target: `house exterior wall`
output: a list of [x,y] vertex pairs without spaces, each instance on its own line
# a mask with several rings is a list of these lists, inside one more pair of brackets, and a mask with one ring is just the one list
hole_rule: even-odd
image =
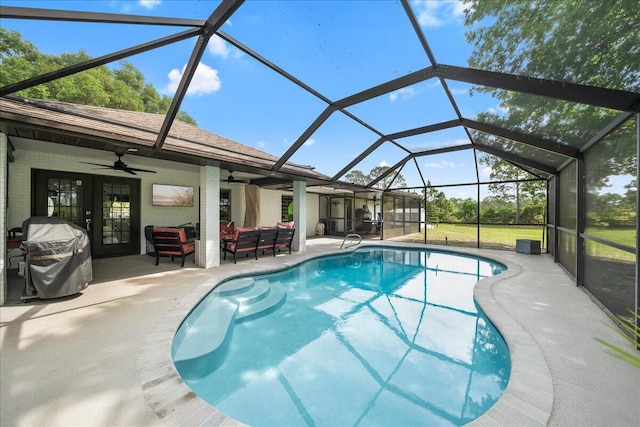
[[[7,170],[7,162],[4,161],[7,157],[8,142],[5,134],[0,131],[0,159],[4,160],[0,162],[0,185],[3,189],[6,188]],[[0,305],[4,305],[7,299],[7,257],[3,256],[0,259]],[[8,229],[7,224],[6,205],[7,207],[7,192],[3,190],[4,191],[0,191],[0,227],[3,231]],[[6,247],[7,243],[5,239],[0,239],[0,252],[6,254],[7,249]]]
[[281,196],[285,194],[289,194],[289,192],[285,192],[272,190],[263,189],[261,192],[261,204],[260,209],[262,222],[261,225],[268,226],[275,226],[277,222],[282,221],[281,214]]
[[[278,222],[284,220],[281,217],[281,195],[287,195],[292,196],[293,192],[288,192],[277,190],[261,189],[260,194],[260,215],[259,226],[275,226]],[[227,184],[223,183],[221,189],[231,189],[231,219],[237,227],[244,227],[244,216],[246,207],[244,193],[244,184],[240,183]],[[316,226],[319,220],[319,195],[307,193],[306,197],[307,219],[306,236],[315,236]]]
[[244,189],[244,185],[240,183],[221,183],[220,189],[230,189],[231,211],[231,219],[237,227],[244,227],[244,217],[246,204],[245,203]]
[[[146,253],[146,242],[143,228],[148,225],[172,226],[187,223],[196,224],[199,220],[198,191],[200,179],[199,167],[127,154],[123,159],[129,165],[146,169],[155,170],[159,173],[140,173],[136,175],[130,175],[106,169],[101,169],[81,162],[112,164],[116,159],[114,153],[19,138],[10,138],[14,148],[15,162],[8,164],[9,176],[9,186],[7,195],[9,202],[6,218],[6,228],[20,227],[23,221],[31,216],[31,169],[38,169],[120,177],[124,176],[141,180],[141,218],[140,253]],[[161,207],[152,205],[152,187],[153,183],[162,184],[194,186],[194,207]],[[260,225],[271,226],[281,220],[281,195],[293,193],[274,190],[261,189]],[[239,183],[229,184],[222,183],[221,188],[231,189],[231,217],[238,227],[244,224],[245,207],[244,184]],[[307,194],[307,236],[313,236],[319,217],[319,195]]]
[[[261,192],[261,224],[268,226],[274,225],[278,222],[284,220],[281,217],[281,199],[282,195],[287,195],[292,196],[294,192],[287,192],[263,189]],[[306,193],[306,236],[314,236],[316,231],[316,227],[319,220],[319,200],[320,196],[318,194]]]
[[[141,184],[141,254],[147,250],[144,235],[144,225],[177,225],[190,222],[194,224],[198,221],[198,202],[197,191],[199,184],[199,167],[179,164],[165,161],[138,157],[128,153],[123,159],[128,164],[146,169],[156,170],[157,174],[149,173],[140,173],[136,175],[130,175],[106,169],[93,169],[97,166],[80,163],[85,162],[110,164],[116,160],[116,156],[110,152],[65,146],[38,141],[15,138],[10,138],[16,149],[14,152],[15,162],[9,164],[9,187],[8,191],[9,205],[7,216],[7,228],[20,227],[23,221],[31,216],[31,169],[39,169],[121,177],[125,176],[140,180]],[[152,206],[152,183],[194,186],[195,195],[195,207],[164,207]]]
[[316,194],[312,194],[306,193],[306,237],[314,236],[316,233],[316,228],[320,218],[319,203],[320,195]]

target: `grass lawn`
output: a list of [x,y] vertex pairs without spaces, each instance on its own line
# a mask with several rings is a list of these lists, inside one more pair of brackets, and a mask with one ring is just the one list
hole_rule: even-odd
[[635,247],[636,243],[636,234],[634,228],[628,228],[624,229],[616,228],[603,228],[589,227],[585,229],[585,234],[632,247]]
[[[585,230],[585,234],[600,238],[631,247],[636,247],[636,234],[635,229],[594,228],[590,227]],[[588,255],[601,259],[616,260],[631,262],[635,262],[635,254],[614,248],[597,242],[587,241],[586,246],[586,251]]]
[[[481,225],[480,230],[481,248],[508,249],[515,250],[516,243],[516,239],[528,239],[541,241],[542,247],[546,247],[546,241],[542,244],[544,226],[516,226],[494,225]],[[427,243],[457,246],[476,247],[477,243],[477,226],[470,224],[440,224],[431,229],[427,229]],[[402,241],[424,242],[424,233],[403,237]]]
[[[516,226],[494,225],[481,225],[480,234],[481,248],[508,250],[515,250],[516,244],[516,239],[528,239],[541,241],[541,246],[544,253],[547,245],[546,234],[543,241],[544,226]],[[477,227],[472,224],[439,224],[427,230],[427,243],[445,245],[471,247],[477,247]],[[591,228],[586,230],[586,234],[629,246],[635,248],[635,229],[597,229]],[[587,251],[590,255],[602,259],[625,261],[635,261],[635,255],[606,245],[593,242],[587,242]],[[399,238],[396,240],[424,243],[424,233],[417,233]]]

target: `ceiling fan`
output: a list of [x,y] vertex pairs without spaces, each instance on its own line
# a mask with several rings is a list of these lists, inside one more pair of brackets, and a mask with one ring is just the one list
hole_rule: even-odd
[[224,178],[223,182],[232,183],[247,183],[250,181],[246,180],[236,179],[237,178],[233,177],[233,171],[231,170],[229,170],[229,175],[225,180]]
[[104,169],[112,169],[116,171],[122,171],[131,174],[136,175],[136,172],[143,172],[156,173],[156,171],[137,168],[130,167],[125,163],[121,159],[124,154],[115,153],[118,158],[112,165],[92,163],[86,162],[80,162],[83,163],[97,166],[101,166]]

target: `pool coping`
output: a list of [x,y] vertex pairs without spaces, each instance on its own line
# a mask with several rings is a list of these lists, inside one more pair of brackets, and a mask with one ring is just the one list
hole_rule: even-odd
[[515,277],[522,272],[522,267],[516,263],[501,258],[492,254],[483,254],[464,248],[444,248],[435,246],[403,243],[397,244],[386,241],[380,244],[368,243],[346,249],[327,250],[322,253],[307,253],[298,257],[284,257],[276,266],[270,267],[246,264],[241,272],[226,272],[217,274],[215,278],[200,285],[170,309],[144,341],[137,362],[137,373],[144,397],[150,408],[166,426],[243,426],[246,425],[220,412],[199,397],[183,382],[172,361],[171,352],[173,338],[183,320],[201,299],[222,282],[233,278],[277,271],[292,267],[311,259],[353,251],[363,247],[390,247],[435,250],[479,257],[498,262],[506,266],[507,270],[499,275],[483,279],[474,286],[474,297],[486,315],[501,333],[509,349],[512,367],[509,382],[505,391],[498,401],[486,412],[467,425],[477,427],[524,425],[547,425],[553,409],[554,397],[553,383],[549,366],[541,350],[533,338],[498,302],[492,292],[493,286]]

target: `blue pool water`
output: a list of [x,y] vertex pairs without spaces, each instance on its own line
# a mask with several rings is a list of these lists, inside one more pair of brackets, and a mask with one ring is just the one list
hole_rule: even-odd
[[499,399],[507,385],[511,365],[507,347],[501,336],[473,301],[473,287],[480,279],[504,272],[504,266],[485,260],[442,252],[383,248],[363,249],[350,254],[316,259],[286,271],[223,284],[199,304],[180,327],[173,344],[173,356],[178,370],[185,381],[199,396],[230,417],[253,426],[424,426],[462,425],[480,416]]

